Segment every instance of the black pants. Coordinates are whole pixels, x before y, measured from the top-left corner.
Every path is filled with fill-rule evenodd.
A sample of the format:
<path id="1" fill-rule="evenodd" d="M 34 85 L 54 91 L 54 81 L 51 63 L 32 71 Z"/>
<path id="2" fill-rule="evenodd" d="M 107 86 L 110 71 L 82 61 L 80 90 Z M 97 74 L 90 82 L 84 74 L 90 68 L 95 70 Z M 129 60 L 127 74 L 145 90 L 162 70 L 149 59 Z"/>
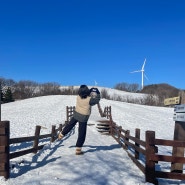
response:
<path id="1" fill-rule="evenodd" d="M 76 143 L 76 147 L 82 147 L 85 141 L 86 135 L 87 126 L 87 122 L 79 122 L 78 134 L 78 138 Z M 70 121 L 64 128 L 62 132 L 62 133 L 64 136 L 71 131 L 74 126 L 75 126 L 78 121 L 79 120 L 76 120 L 73 116 Z"/>

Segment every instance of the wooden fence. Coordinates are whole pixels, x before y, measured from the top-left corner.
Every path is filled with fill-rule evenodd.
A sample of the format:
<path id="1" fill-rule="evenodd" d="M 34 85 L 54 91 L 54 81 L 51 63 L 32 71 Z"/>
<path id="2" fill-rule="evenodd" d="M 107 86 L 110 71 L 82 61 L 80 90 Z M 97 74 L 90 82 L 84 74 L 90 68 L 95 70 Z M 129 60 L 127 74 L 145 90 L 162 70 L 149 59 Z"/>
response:
<path id="1" fill-rule="evenodd" d="M 99 103 L 98 102 L 97 106 L 101 117 L 106 117 L 108 119 L 112 119 L 111 115 L 112 117 L 111 110 L 111 106 L 108 107 L 107 105 L 104 109 L 104 112 L 102 109 Z"/>
<path id="2" fill-rule="evenodd" d="M 162 146 L 181 147 L 185 147 L 185 142 L 181 141 L 177 141 L 160 139 L 155 138 L 155 131 L 145 131 L 145 141 L 140 139 L 140 129 L 135 129 L 135 134 L 136 135 L 132 136 L 129 130 L 125 130 L 120 126 L 117 125 L 112 119 L 111 110 L 111 106 L 107 107 L 106 106 L 103 112 L 98 104 L 99 111 L 101 116 L 107 118 L 110 128 L 109 133 L 121 146 L 128 154 L 128 155 L 136 165 L 145 175 L 145 181 L 158 185 L 158 178 L 169 179 L 185 180 L 185 175 L 183 172 L 171 171 L 168 172 L 164 171 L 160 171 L 156 170 L 156 163 L 158 166 L 160 161 L 167 162 L 170 164 L 177 163 L 185 163 L 185 158 L 176 156 L 164 155 L 158 154 L 158 147 Z M 56 132 L 61 130 L 63 126 L 61 124 L 57 130 L 55 126 L 52 126 L 51 132 L 50 134 L 40 135 L 40 126 L 36 126 L 35 135 L 36 136 L 9 139 L 10 131 L 10 125 L 9 121 L 1 121 L 0 126 L 0 176 L 4 176 L 6 179 L 9 178 L 9 160 L 13 158 L 18 157 L 30 153 L 35 153 L 39 150 L 43 148 L 44 144 L 39 146 L 39 139 L 51 137 L 50 141 L 52 142 L 55 140 Z M 9 145 L 17 143 L 25 142 L 28 141 L 33 141 L 33 147 L 29 149 L 22 151 L 18 152 L 10 153 L 9 149 Z M 66 106 L 66 117 L 67 119 L 66 124 L 70 119 L 73 114 L 74 107 Z"/>
<path id="3" fill-rule="evenodd" d="M 158 148 L 161 147 L 166 147 L 168 146 L 176 148 L 180 147 L 185 148 L 185 142 L 183 141 L 171 140 L 157 139 L 155 136 L 155 132 L 153 131 L 146 131 L 145 134 L 145 141 L 140 139 L 140 129 L 136 128 L 135 131 L 135 135 L 131 135 L 129 130 L 125 130 L 120 126 L 117 125 L 112 119 L 112 115 L 110 115 L 111 111 L 111 107 L 109 107 L 105 108 L 109 110 L 107 110 L 103 113 L 107 113 L 108 115 L 105 114 L 104 116 L 109 118 L 110 135 L 117 141 L 128 154 L 128 155 L 136 165 L 145 175 L 145 181 L 148 182 L 158 185 L 158 178 L 167 179 L 185 180 L 185 173 L 184 175 L 182 171 L 162 171 L 156 170 L 156 165 L 160 166 L 160 162 L 165 162 L 169 163 L 169 170 L 171 166 L 171 165 L 175 163 L 185 163 L 185 157 L 181 157 L 169 155 L 162 155 L 158 153 Z"/>
<path id="4" fill-rule="evenodd" d="M 35 133 L 35 135 L 33 136 L 17 138 L 11 138 L 10 140 L 10 122 L 8 121 L 1 121 L 0 124 L 0 176 L 4 176 L 6 180 L 7 179 L 8 179 L 10 175 L 9 172 L 9 168 L 10 168 L 9 164 L 10 159 L 11 159 L 25 155 L 31 153 L 37 153 L 37 151 L 42 149 L 45 146 L 43 145 L 39 145 L 39 140 L 41 139 L 50 138 L 50 142 L 54 142 L 57 138 L 57 132 L 62 130 L 63 125 L 61 124 L 60 123 L 58 130 L 54 124 L 51 129 L 51 133 L 43 135 L 40 135 L 41 126 L 36 126 Z M 12 144 L 28 142 L 32 142 L 31 141 L 33 142 L 33 146 L 31 148 L 23 150 L 16 152 L 12 152 L 10 153 L 9 145 Z"/>
<path id="5" fill-rule="evenodd" d="M 75 108 L 75 106 L 66 106 L 66 123 L 68 123 L 73 115 Z"/>

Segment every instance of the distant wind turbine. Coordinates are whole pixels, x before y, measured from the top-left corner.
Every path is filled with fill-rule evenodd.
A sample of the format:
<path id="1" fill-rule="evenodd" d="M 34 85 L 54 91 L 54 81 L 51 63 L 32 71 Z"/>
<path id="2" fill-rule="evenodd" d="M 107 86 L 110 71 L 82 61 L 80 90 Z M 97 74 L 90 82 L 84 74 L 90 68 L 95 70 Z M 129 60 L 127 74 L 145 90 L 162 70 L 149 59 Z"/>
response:
<path id="1" fill-rule="evenodd" d="M 131 72 L 131 73 L 140 72 L 142 73 L 142 76 L 141 87 L 143 90 L 144 84 L 144 76 L 147 80 L 148 79 L 144 72 L 145 62 L 146 64 L 146 57 L 142 66 L 141 70 L 139 70 Z"/>
<path id="2" fill-rule="evenodd" d="M 94 84 L 95 82 L 95 88 L 98 84 L 95 79 Z"/>

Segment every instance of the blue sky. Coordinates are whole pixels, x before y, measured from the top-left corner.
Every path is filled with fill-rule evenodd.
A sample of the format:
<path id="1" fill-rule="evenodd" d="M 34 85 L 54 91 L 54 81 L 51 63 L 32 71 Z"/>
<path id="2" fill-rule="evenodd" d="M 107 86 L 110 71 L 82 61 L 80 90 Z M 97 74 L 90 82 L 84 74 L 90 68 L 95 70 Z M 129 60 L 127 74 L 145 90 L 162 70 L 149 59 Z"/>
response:
<path id="1" fill-rule="evenodd" d="M 163 83 L 167 83 L 181 89 L 185 89 L 184 75 L 185 65 L 185 0 L 25 0 L 0 0 L 0 77 L 14 79 L 15 81 L 24 80 L 29 80 L 42 83 L 49 82 L 56 82 L 62 85 L 79 85 L 81 84 L 94 85 L 95 79 L 100 87 L 113 87 L 118 83 L 136 83 L 141 84 L 141 73 L 130 73 L 131 71 L 140 70 L 146 57 L 145 72 L 149 80 L 144 81 L 144 85 Z"/>

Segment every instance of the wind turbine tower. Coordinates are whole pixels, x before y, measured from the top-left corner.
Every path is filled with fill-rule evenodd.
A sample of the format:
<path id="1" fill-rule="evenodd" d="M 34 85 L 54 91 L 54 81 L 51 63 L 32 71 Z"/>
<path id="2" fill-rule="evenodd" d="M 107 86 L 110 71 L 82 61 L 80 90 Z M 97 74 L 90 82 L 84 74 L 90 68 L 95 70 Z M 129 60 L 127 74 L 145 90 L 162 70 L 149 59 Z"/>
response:
<path id="1" fill-rule="evenodd" d="M 142 66 L 141 70 L 139 70 L 131 72 L 131 73 L 140 72 L 141 72 L 142 76 L 141 85 L 141 89 L 143 89 L 144 85 L 144 76 L 147 78 L 144 72 L 145 62 L 146 64 L 146 57 Z"/>

